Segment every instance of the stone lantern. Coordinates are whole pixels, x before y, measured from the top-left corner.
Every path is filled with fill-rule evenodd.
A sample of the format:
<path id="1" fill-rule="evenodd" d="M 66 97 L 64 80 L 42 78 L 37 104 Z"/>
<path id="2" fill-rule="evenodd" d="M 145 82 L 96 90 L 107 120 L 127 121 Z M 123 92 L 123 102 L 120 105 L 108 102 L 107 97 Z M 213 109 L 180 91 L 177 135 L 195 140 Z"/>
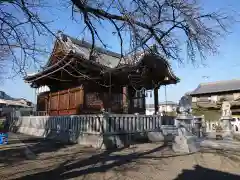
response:
<path id="1" fill-rule="evenodd" d="M 192 133 L 193 121 L 194 118 L 191 112 L 191 105 L 190 98 L 189 98 L 185 96 L 183 97 L 182 97 L 179 103 L 179 107 L 177 110 L 178 115 L 177 116 L 175 120 L 175 127 L 176 125 L 178 131 L 178 135 L 175 138 L 173 144 L 173 150 L 176 152 L 188 153 L 193 152 L 197 152 L 200 148 L 200 143 L 197 142 L 197 136 L 194 136 Z"/>

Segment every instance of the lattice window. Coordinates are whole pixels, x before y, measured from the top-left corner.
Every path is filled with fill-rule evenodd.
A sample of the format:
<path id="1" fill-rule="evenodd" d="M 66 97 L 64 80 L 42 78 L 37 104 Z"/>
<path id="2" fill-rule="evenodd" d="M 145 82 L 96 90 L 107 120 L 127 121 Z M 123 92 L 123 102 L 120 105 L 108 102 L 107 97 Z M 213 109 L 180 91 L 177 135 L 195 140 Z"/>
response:
<path id="1" fill-rule="evenodd" d="M 121 104 L 122 102 L 122 95 L 120 94 L 113 94 L 113 98 L 112 99 L 115 104 Z"/>
<path id="2" fill-rule="evenodd" d="M 134 108 L 143 108 L 144 106 L 144 98 L 145 98 L 143 94 L 142 95 L 141 91 L 136 91 L 135 96 L 134 95 L 133 100 Z"/>
<path id="3" fill-rule="evenodd" d="M 102 104 L 102 102 L 100 98 L 100 94 L 98 93 L 87 93 L 86 96 L 86 103 L 87 107 L 98 106 Z"/>

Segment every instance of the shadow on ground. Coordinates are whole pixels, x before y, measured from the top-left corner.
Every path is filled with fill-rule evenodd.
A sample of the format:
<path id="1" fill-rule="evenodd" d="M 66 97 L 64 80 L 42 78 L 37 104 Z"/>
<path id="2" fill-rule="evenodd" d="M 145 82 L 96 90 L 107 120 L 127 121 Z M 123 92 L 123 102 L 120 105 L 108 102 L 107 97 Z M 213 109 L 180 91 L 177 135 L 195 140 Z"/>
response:
<path id="1" fill-rule="evenodd" d="M 71 145 L 67 145 L 60 142 L 58 142 L 51 140 L 47 140 L 42 138 L 38 138 L 29 136 L 28 138 L 12 139 L 10 137 L 9 143 L 7 146 L 3 145 L 1 149 L 0 150 L 0 163 L 3 164 L 7 165 L 20 162 L 21 161 L 29 159 L 33 159 L 37 156 L 42 153 L 55 152 L 62 148 L 64 148 Z M 28 154 L 31 153 L 31 156 Z"/>
<path id="2" fill-rule="evenodd" d="M 51 178 L 54 179 L 67 179 L 79 177 L 99 172 L 105 172 L 115 167 L 119 167 L 130 163 L 135 161 L 143 156 L 156 152 L 160 151 L 167 147 L 167 145 L 163 145 L 146 152 L 134 152 L 124 155 L 115 155 L 114 152 L 119 151 L 122 149 L 108 150 L 103 152 L 84 159 L 79 160 L 75 162 L 71 162 L 68 160 L 59 165 L 57 168 L 47 171 L 29 175 L 24 176 L 17 179 L 15 180 L 20 180 L 41 179 Z"/>
<path id="3" fill-rule="evenodd" d="M 61 179 L 82 178 L 92 174 L 98 173 L 102 173 L 106 172 L 115 168 L 119 171 L 123 172 L 133 168 L 134 171 L 139 172 L 137 167 L 132 167 L 131 163 L 137 164 L 139 159 L 155 159 L 153 158 L 160 159 L 178 156 L 180 155 L 174 155 L 162 157 L 154 157 L 153 153 L 162 151 L 169 146 L 165 144 L 162 146 L 160 146 L 151 150 L 143 152 L 131 152 L 125 155 L 120 155 L 114 154 L 115 150 L 109 151 L 105 151 L 99 154 L 83 159 L 74 162 L 68 160 L 59 165 L 57 168 L 47 171 L 23 176 L 15 180 L 47 179 L 45 178 L 52 179 Z M 215 179 L 222 180 L 220 179 L 229 180 L 239 180 L 240 176 L 235 175 L 227 173 L 206 168 L 196 165 L 193 170 L 183 170 L 181 174 L 173 180 L 181 180 L 192 179 L 196 180 L 200 179 L 211 180 Z M 161 163 L 161 161 L 158 162 Z"/>
<path id="4" fill-rule="evenodd" d="M 24 180 L 41 179 L 61 179 L 82 178 L 92 174 L 99 173 L 103 173 L 111 170 L 120 171 L 123 173 L 128 170 L 132 169 L 138 173 L 138 167 L 131 164 L 138 164 L 139 159 L 160 159 L 178 156 L 183 156 L 174 154 L 160 157 L 156 157 L 153 153 L 164 151 L 165 149 L 169 149 L 168 144 L 164 144 L 148 151 L 140 152 L 129 151 L 125 154 L 115 152 L 121 151 L 123 149 L 118 149 L 108 150 L 104 151 L 90 157 L 86 157 L 79 159 L 79 157 L 71 159 L 66 160 L 59 165 L 53 169 L 48 170 L 43 172 L 39 172 L 32 174 L 24 175 L 14 180 Z M 196 180 L 200 179 L 211 180 L 215 179 L 222 180 L 220 179 L 229 180 L 239 180 L 240 176 L 235 175 L 202 167 L 198 165 L 192 170 L 185 169 L 173 180 L 179 180 L 192 179 Z M 40 153 L 45 150 L 41 149 L 34 151 Z M 60 148 L 63 146 L 57 146 L 55 148 Z M 48 153 L 50 149 L 47 148 Z M 54 151 L 53 147 L 52 151 Z M 161 161 L 158 162 L 161 163 Z"/>
<path id="5" fill-rule="evenodd" d="M 194 168 L 194 170 L 183 170 L 181 174 L 177 175 L 179 176 L 174 179 L 175 180 L 186 180 L 190 179 L 199 180 L 205 179 L 204 180 L 239 180 L 240 178 L 240 176 L 224 172 L 215 170 L 202 167 L 203 166 L 196 165 Z"/>

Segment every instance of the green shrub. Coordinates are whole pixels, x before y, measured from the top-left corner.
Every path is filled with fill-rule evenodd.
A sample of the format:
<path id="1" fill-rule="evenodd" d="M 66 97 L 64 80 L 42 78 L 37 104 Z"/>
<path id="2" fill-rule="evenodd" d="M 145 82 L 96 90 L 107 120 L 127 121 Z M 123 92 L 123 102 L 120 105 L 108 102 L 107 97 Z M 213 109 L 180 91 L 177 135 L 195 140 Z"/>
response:
<path id="1" fill-rule="evenodd" d="M 3 130 L 4 128 L 4 123 L 2 122 L 0 122 L 0 130 Z"/>

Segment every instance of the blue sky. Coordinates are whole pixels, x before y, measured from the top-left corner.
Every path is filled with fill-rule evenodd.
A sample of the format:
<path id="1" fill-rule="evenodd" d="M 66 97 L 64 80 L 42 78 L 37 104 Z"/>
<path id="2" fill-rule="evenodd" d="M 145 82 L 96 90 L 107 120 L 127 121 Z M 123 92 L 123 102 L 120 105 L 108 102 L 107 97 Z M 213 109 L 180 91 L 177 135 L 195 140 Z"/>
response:
<path id="1" fill-rule="evenodd" d="M 199 83 L 213 81 L 233 79 L 240 79 L 240 60 L 239 62 L 240 54 L 239 44 L 240 40 L 240 23 L 236 23 L 231 27 L 231 32 L 228 36 L 224 38 L 219 40 L 218 43 L 220 45 L 218 54 L 213 56 L 207 56 L 205 63 L 208 66 L 201 66 L 195 67 L 191 64 L 179 65 L 175 62 L 171 62 L 172 68 L 174 72 L 182 81 L 176 85 L 171 85 L 167 86 L 167 100 L 178 101 L 184 93 L 194 90 L 199 84 Z M 46 11 L 42 18 L 49 19 L 48 17 L 55 17 L 52 19 L 56 20 L 50 25 L 53 31 L 61 30 L 70 35 L 74 37 L 81 37 L 81 30 L 82 24 L 72 23 L 72 22 L 69 16 L 69 10 L 65 9 L 57 9 L 59 10 Z M 13 97 L 22 97 L 30 100 L 36 102 L 35 91 L 27 84 L 25 84 L 21 77 L 18 77 L 13 80 L 5 80 L 4 84 L 0 84 L 0 90 L 4 91 Z M 215 11 L 220 9 L 227 8 L 235 11 L 240 13 L 240 1 L 236 0 L 214 0 L 208 1 L 202 0 L 202 5 L 206 11 Z M 104 40 L 107 39 L 108 46 L 114 51 L 120 51 L 117 40 L 108 34 L 108 26 L 107 24 L 105 30 L 101 30 L 101 33 Z M 160 90 L 159 101 L 165 101 L 165 93 L 163 86 Z M 51 48 L 53 43 L 50 41 L 45 39 L 47 48 Z M 153 99 L 147 98 L 147 103 L 153 103 Z M 47 61 L 47 57 L 44 57 L 43 61 Z M 85 33 L 86 39 L 90 38 Z M 39 39 L 39 41 L 43 41 L 43 39 Z M 205 75 L 209 78 L 204 78 Z"/>

